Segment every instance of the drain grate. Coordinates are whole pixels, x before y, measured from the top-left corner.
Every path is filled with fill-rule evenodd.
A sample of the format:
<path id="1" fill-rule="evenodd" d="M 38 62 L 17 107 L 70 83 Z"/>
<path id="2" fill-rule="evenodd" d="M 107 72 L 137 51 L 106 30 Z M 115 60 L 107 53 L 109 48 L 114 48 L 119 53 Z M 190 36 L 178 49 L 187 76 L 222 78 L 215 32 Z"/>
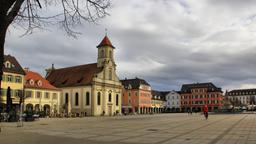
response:
<path id="1" fill-rule="evenodd" d="M 49 124 L 42 123 L 39 125 L 47 125 Z"/>
<path id="2" fill-rule="evenodd" d="M 147 131 L 154 131 L 154 132 L 159 130 L 157 129 L 147 129 Z"/>

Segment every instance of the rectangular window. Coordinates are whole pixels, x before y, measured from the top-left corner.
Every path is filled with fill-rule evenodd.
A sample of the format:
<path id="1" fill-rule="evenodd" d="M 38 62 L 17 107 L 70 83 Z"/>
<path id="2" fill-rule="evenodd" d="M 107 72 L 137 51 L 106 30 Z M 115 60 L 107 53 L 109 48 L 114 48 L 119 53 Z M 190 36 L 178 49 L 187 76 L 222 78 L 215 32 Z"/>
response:
<path id="1" fill-rule="evenodd" d="M 15 82 L 18 83 L 22 83 L 22 79 L 21 81 L 22 78 L 20 76 L 16 76 L 15 78 Z"/>
<path id="2" fill-rule="evenodd" d="M 5 77 L 7 76 L 3 75 L 2 76 L 2 81 L 5 81 Z"/>
<path id="3" fill-rule="evenodd" d="M 109 69 L 109 80 L 112 80 L 112 69 Z"/>
<path id="4" fill-rule="evenodd" d="M 41 98 L 41 92 L 36 92 L 36 98 Z"/>
<path id="5" fill-rule="evenodd" d="M 7 92 L 7 89 L 5 89 L 1 88 L 1 94 L 0 95 L 2 96 L 6 96 Z"/>
<path id="6" fill-rule="evenodd" d="M 13 76 L 12 75 L 8 75 L 7 77 L 7 81 L 10 82 L 12 82 Z"/>
<path id="7" fill-rule="evenodd" d="M 22 95 L 22 90 L 15 90 L 15 96 L 17 97 L 21 97 Z"/>
<path id="8" fill-rule="evenodd" d="M 45 97 L 47 99 L 49 99 L 49 92 L 45 92 L 44 98 Z"/>
<path id="9" fill-rule="evenodd" d="M 53 94 L 52 99 L 57 99 L 57 93 L 53 93 L 52 96 Z"/>

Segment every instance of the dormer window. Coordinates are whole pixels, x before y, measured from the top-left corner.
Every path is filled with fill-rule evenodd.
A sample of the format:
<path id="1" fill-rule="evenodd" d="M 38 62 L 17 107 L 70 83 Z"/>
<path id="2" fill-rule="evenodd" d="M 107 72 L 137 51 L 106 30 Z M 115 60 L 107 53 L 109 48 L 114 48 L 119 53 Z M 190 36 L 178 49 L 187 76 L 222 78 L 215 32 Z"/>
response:
<path id="1" fill-rule="evenodd" d="M 6 61 L 5 66 L 7 68 L 11 68 L 11 63 L 8 61 Z"/>
<path id="2" fill-rule="evenodd" d="M 38 86 L 42 86 L 42 81 L 40 80 L 38 80 L 37 83 Z"/>
<path id="3" fill-rule="evenodd" d="M 29 82 L 30 85 L 34 85 L 34 80 L 32 79 L 30 79 Z"/>
<path id="4" fill-rule="evenodd" d="M 128 89 L 132 89 L 132 87 L 129 83 Z"/>

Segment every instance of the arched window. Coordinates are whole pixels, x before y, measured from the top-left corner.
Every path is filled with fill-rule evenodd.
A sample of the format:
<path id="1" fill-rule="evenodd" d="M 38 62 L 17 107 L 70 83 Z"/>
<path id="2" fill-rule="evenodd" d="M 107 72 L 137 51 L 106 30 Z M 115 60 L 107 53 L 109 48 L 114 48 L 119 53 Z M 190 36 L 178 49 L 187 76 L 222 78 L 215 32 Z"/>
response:
<path id="1" fill-rule="evenodd" d="M 112 80 L 112 69 L 109 69 L 109 80 Z"/>
<path id="2" fill-rule="evenodd" d="M 109 95 L 108 101 L 111 102 L 112 100 L 112 96 L 110 92 Z"/>
<path id="3" fill-rule="evenodd" d="M 104 56 L 104 50 L 101 50 L 101 58 L 105 57 Z"/>
<path id="4" fill-rule="evenodd" d="M 86 92 L 86 105 L 90 105 L 90 93 L 88 92 Z"/>
<path id="5" fill-rule="evenodd" d="M 109 54 L 109 58 L 112 58 L 112 51 L 110 49 Z"/>
<path id="6" fill-rule="evenodd" d="M 77 92 L 75 95 L 75 105 L 78 106 L 79 104 L 79 94 Z"/>
<path id="7" fill-rule="evenodd" d="M 120 95 L 116 94 L 116 106 L 120 105 L 119 104 L 119 96 Z"/>
<path id="8" fill-rule="evenodd" d="M 97 94 L 97 104 L 100 105 L 101 105 L 101 93 L 99 91 Z"/>
<path id="9" fill-rule="evenodd" d="M 69 100 L 69 98 L 68 93 L 65 93 L 65 104 L 68 104 Z"/>

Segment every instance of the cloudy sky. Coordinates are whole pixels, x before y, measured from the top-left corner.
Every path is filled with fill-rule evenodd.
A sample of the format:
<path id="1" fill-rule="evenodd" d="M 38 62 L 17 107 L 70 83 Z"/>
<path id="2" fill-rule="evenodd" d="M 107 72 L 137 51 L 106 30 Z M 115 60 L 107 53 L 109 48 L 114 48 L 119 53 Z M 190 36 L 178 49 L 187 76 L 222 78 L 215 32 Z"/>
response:
<path id="1" fill-rule="evenodd" d="M 112 0 L 112 7 L 107 11 L 111 15 L 99 21 L 97 25 L 90 23 L 85 23 L 77 29 L 82 35 L 75 39 L 66 36 L 64 31 L 55 27 L 48 27 L 48 30 L 39 30 L 30 35 L 24 37 L 20 37 L 24 31 L 18 28 L 10 28 L 7 35 L 5 54 L 10 54 L 15 56 L 19 61 L 23 67 L 28 67 L 32 70 L 45 74 L 44 69 L 50 67 L 52 63 L 58 68 L 96 62 L 97 51 L 96 47 L 105 35 L 104 29 L 107 28 L 109 37 L 115 47 L 115 60 L 117 64 L 117 72 L 120 78 L 130 78 L 139 77 L 145 79 L 152 85 L 153 89 L 162 90 L 179 90 L 182 84 L 186 83 L 207 82 L 212 82 L 224 90 L 238 88 L 251 88 L 256 87 L 256 16 L 256 0 L 223 0 L 167 0 Z"/>

